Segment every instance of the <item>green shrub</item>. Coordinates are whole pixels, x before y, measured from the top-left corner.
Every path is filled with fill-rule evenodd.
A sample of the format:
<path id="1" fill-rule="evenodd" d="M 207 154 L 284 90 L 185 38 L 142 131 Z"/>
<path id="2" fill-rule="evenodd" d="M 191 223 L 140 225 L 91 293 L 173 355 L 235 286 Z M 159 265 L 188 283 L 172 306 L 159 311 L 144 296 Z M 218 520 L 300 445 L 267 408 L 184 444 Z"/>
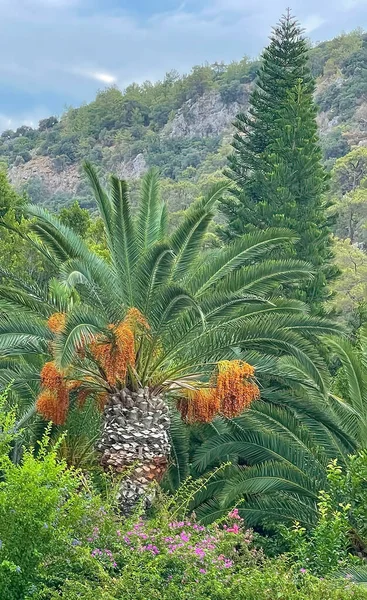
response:
<path id="1" fill-rule="evenodd" d="M 228 522 L 205 527 L 192 521 L 167 521 L 168 513 L 161 509 L 156 517 L 147 521 L 137 520 L 116 531 L 115 539 L 110 538 L 106 547 L 106 536 L 95 527 L 89 540 L 91 556 L 95 562 L 94 567 L 85 556 L 85 572 L 70 572 L 65 582 L 58 590 L 45 590 L 31 600 L 54 600 L 62 598 L 69 600 L 158 600 L 201 600 L 207 598 L 213 600 L 271 600 L 275 599 L 306 600 L 332 600 L 367 599 L 367 590 L 344 580 L 326 580 L 316 577 L 289 559 L 265 560 L 262 553 L 253 546 L 252 533 L 244 528 L 236 509 L 229 515 Z"/>
<path id="2" fill-rule="evenodd" d="M 246 529 L 237 509 L 216 524 L 205 526 L 185 517 L 192 494 L 209 481 L 189 481 L 179 489 L 174 497 L 160 496 L 151 517 L 144 520 L 138 515 L 124 521 L 118 519 L 108 503 L 104 502 L 80 472 L 68 468 L 64 462 L 57 459 L 57 447 L 50 448 L 47 432 L 37 453 L 25 449 L 21 463 L 15 466 L 8 456 L 14 439 L 14 414 L 4 414 L 4 400 L 0 400 L 0 465 L 2 472 L 0 487 L 0 600 L 203 600 L 271 600 L 275 598 L 291 600 L 367 600 L 367 589 L 346 580 L 323 580 L 319 575 L 347 566 L 346 532 L 350 507 L 343 504 L 335 511 L 332 504 L 345 492 L 344 477 L 354 484 L 356 502 L 364 501 L 363 481 L 365 477 L 364 458 L 352 460 L 350 474 L 344 476 L 335 462 L 329 468 L 330 493 L 320 496 L 320 520 L 315 530 L 307 538 L 299 527 L 291 534 L 297 538 L 293 554 L 275 559 L 265 559 L 262 550 L 256 549 L 252 532 Z M 357 513 L 359 519 L 364 520 L 363 513 Z"/>
<path id="3" fill-rule="evenodd" d="M 268 562 L 264 567 L 249 568 L 242 570 L 239 574 L 230 576 L 201 574 L 193 580 L 182 581 L 175 580 L 165 581 L 160 578 L 159 573 L 152 564 L 145 571 L 128 569 L 117 579 L 113 579 L 100 585 L 82 581 L 66 581 L 60 594 L 54 593 L 48 596 L 39 597 L 39 600 L 93 600 L 97 599 L 102 600 L 201 600 L 205 599 L 218 600 L 366 600 L 367 590 L 354 584 L 337 581 L 321 580 L 309 575 L 299 576 L 298 581 L 288 564 L 282 561 Z"/>
<path id="4" fill-rule="evenodd" d="M 347 472 L 337 487 L 339 493 L 342 492 L 344 498 L 347 498 L 350 506 L 349 520 L 355 534 L 359 537 L 366 549 L 367 545 L 367 450 L 361 450 L 358 454 L 350 457 L 349 467 Z"/>
<path id="5" fill-rule="evenodd" d="M 9 447 L 12 436 L 9 432 L 13 423 L 12 418 L 2 416 L 0 406 L 0 431 L 4 429 L 0 439 L 2 478 L 0 485 L 0 599 L 5 600 L 23 600 L 45 580 L 63 581 L 62 571 L 70 570 L 74 561 L 90 559 L 90 551 L 84 550 L 81 554 L 80 548 L 94 524 L 95 527 L 105 517 L 101 512 L 101 502 L 99 496 L 88 493 L 79 474 L 75 471 L 67 468 L 66 463 L 57 459 L 57 447 L 48 450 L 49 439 L 46 434 L 35 456 L 31 450 L 25 450 L 21 464 L 15 465 L 8 458 Z"/>
<path id="6" fill-rule="evenodd" d="M 350 528 L 348 517 L 351 504 L 339 501 L 338 494 L 338 489 L 343 478 L 342 470 L 335 460 L 329 464 L 327 478 L 330 484 L 330 490 L 320 492 L 318 506 L 319 517 L 317 524 L 310 533 L 297 522 L 291 530 L 287 530 L 285 527 L 281 529 L 283 537 L 290 543 L 290 555 L 295 565 L 298 565 L 301 572 L 308 572 L 320 576 L 326 576 L 338 571 L 350 561 L 348 532 Z"/>

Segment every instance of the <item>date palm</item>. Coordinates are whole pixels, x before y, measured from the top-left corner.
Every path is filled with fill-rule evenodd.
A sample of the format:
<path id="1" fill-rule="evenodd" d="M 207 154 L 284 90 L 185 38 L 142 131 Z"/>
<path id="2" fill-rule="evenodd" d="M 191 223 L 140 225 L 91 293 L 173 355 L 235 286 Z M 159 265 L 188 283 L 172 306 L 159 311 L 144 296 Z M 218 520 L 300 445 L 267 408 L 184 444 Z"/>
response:
<path id="1" fill-rule="evenodd" d="M 338 332 L 334 324 L 309 315 L 303 303 L 278 298 L 281 286 L 311 277 L 309 265 L 295 260 L 274 260 L 271 253 L 292 242 L 292 234 L 283 230 L 260 231 L 244 236 L 223 249 L 203 251 L 203 240 L 213 219 L 216 203 L 225 190 L 225 184 L 219 184 L 192 204 L 180 225 L 169 235 L 167 206 L 160 200 L 158 174 L 152 170 L 143 179 L 137 213 L 133 215 L 126 183 L 112 176 L 108 190 L 104 189 L 91 165 L 86 163 L 85 168 L 104 226 L 110 259 L 102 258 L 89 249 L 84 241 L 50 213 L 38 206 L 28 206 L 28 213 L 32 218 L 30 241 L 52 264 L 55 274 L 47 289 L 27 284 L 3 269 L 1 274 L 7 282 L 0 286 L 0 379 L 4 384 L 13 380 L 13 392 L 25 403 L 23 421 L 37 408 L 40 413 L 58 423 L 65 421 L 70 402 L 82 404 L 89 394 L 103 406 L 103 429 L 98 445 L 105 468 L 128 473 L 120 487 L 121 505 L 127 513 L 145 496 L 150 482 L 161 478 L 166 469 L 170 450 L 168 400 L 178 398 L 185 419 L 209 420 L 217 414 L 234 417 L 257 396 L 258 388 L 280 378 L 290 385 L 322 394 L 326 391 L 326 369 L 315 342 L 319 334 Z M 253 379 L 253 367 L 256 372 L 257 384 Z M 283 357 L 290 359 L 288 368 Z"/>
<path id="2" fill-rule="evenodd" d="M 249 525 L 268 525 L 277 521 L 290 523 L 298 520 L 306 526 L 313 526 L 319 517 L 317 504 L 320 492 L 328 488 L 327 467 L 331 460 L 336 459 L 342 468 L 348 468 L 349 456 L 367 448 L 367 327 L 363 326 L 358 333 L 358 341 L 354 344 L 340 336 L 327 337 L 325 341 L 330 353 L 338 358 L 342 368 L 337 378 L 338 385 L 333 387 L 327 396 L 318 394 L 315 389 L 305 397 L 295 386 L 288 390 L 262 389 L 262 401 L 254 403 L 249 410 L 234 419 L 225 420 L 218 418 L 201 433 L 201 440 L 191 457 L 192 475 L 202 476 L 223 462 L 223 457 L 231 460 L 232 466 L 210 483 L 204 493 L 195 498 L 191 507 L 202 521 L 211 521 L 228 512 L 230 507 L 241 502 L 239 511 Z M 188 452 L 180 457 L 181 471 L 188 467 Z M 186 432 L 181 431 L 182 438 Z"/>

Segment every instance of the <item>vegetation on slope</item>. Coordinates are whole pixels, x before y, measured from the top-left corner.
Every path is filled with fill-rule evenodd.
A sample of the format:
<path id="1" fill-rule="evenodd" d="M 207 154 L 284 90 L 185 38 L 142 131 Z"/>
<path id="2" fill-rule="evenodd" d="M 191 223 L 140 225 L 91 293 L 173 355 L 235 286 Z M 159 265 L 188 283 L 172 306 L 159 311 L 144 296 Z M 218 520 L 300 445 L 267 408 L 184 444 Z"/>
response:
<path id="1" fill-rule="evenodd" d="M 326 165 L 321 164 L 306 47 L 296 23 L 287 15 L 276 32 L 284 30 L 290 68 L 282 71 L 282 40 L 272 40 L 251 97 L 251 117 L 238 118 L 249 138 L 236 137 L 230 162 L 238 187 L 236 200 L 252 201 L 250 233 L 246 215 L 232 242 L 220 240 L 214 210 L 227 186 L 221 170 L 229 150 L 222 138 L 226 124 L 202 123 L 202 108 L 209 104 L 228 119 L 250 93 L 255 64 L 249 61 L 195 68 L 188 77 L 167 76 L 163 83 L 102 91 L 93 103 L 41 122 L 39 129 L 4 133 L 0 152 L 14 163 L 11 174 L 33 162 L 32 153 L 45 153 L 60 176 L 76 172 L 80 157 L 93 155 L 98 167 L 117 168 L 127 161 L 140 173 L 150 164 L 160 165 L 164 176 L 161 199 L 157 169 L 147 170 L 140 185 L 131 185 L 113 175 L 107 188 L 89 162 L 85 167 L 95 200 L 80 187 L 85 206 L 99 210 L 97 219 L 75 201 L 56 215 L 44 209 L 40 181 L 28 181 L 28 195 L 36 194 L 38 205 L 11 189 L 4 170 L 0 172 L 1 228 L 0 244 L 8 253 L 0 269 L 0 386 L 5 392 L 0 401 L 0 595 L 15 600 L 147 598 L 281 598 L 366 599 L 366 589 L 353 584 L 366 582 L 367 533 L 366 528 L 367 336 L 365 306 L 365 228 L 366 150 L 363 146 L 363 89 L 357 81 L 365 60 L 365 35 L 357 31 L 311 49 L 311 71 L 319 77 L 317 92 Z M 329 215 L 335 220 L 334 233 L 347 239 L 335 242 L 336 253 L 349 277 L 333 281 L 338 318 L 313 316 L 328 311 L 319 272 L 328 267 L 330 239 L 327 223 Z M 318 303 L 306 292 L 304 303 L 293 295 L 314 277 Z M 169 217 L 164 194 L 172 194 L 171 208 L 186 209 Z M 327 231 L 326 247 L 316 247 L 318 228 Z M 203 195 L 192 203 L 199 179 L 203 184 Z M 326 192 L 325 166 L 331 171 L 330 191 Z M 312 265 L 293 258 L 291 254 L 312 259 Z M 326 199 L 331 201 L 330 214 L 324 213 Z M 288 152 L 290 134 L 295 152 Z M 291 231 L 270 226 L 287 225 Z"/>

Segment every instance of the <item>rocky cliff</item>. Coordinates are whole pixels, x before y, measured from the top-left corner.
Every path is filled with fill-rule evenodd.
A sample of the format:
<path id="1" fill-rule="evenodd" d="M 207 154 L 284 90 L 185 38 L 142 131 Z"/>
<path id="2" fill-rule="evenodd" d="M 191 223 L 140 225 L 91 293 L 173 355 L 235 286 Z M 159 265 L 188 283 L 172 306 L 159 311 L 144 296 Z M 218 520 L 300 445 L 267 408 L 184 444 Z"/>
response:
<path id="1" fill-rule="evenodd" d="M 39 198 L 39 191 L 32 197 L 33 201 L 49 204 L 50 195 L 65 195 L 56 204 L 74 196 L 87 194 L 80 165 L 87 158 L 104 172 L 113 172 L 122 178 L 137 179 L 153 164 L 159 167 L 163 177 L 172 180 L 172 185 L 198 182 L 203 173 L 210 174 L 220 169 L 226 159 L 223 141 L 228 142 L 233 132 L 232 122 L 237 113 L 247 110 L 249 97 L 253 86 L 255 69 L 247 60 L 229 65 L 195 67 L 191 75 L 170 81 L 169 85 L 164 81 L 153 85 L 132 87 L 130 95 L 113 88 L 99 93 L 95 101 L 78 109 L 70 109 L 59 121 L 55 118 L 45 119 L 37 130 L 23 127 L 14 132 L 4 132 L 0 138 L 0 160 L 8 161 L 10 181 L 19 189 L 35 180 L 42 183 L 47 199 Z M 353 32 L 321 44 L 311 50 L 311 66 L 317 81 L 315 97 L 319 109 L 318 122 L 321 141 L 326 160 L 332 161 L 350 151 L 353 146 L 367 146 L 367 36 L 360 32 Z"/>

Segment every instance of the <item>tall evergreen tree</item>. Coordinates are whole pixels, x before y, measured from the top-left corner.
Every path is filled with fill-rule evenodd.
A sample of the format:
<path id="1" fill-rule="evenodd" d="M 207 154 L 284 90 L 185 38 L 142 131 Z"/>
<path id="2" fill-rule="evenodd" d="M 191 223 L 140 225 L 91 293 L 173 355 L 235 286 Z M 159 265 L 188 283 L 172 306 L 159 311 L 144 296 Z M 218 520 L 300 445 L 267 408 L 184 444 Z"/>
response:
<path id="1" fill-rule="evenodd" d="M 270 44 L 263 53 L 263 60 L 251 98 L 248 114 L 239 114 L 235 123 L 237 129 L 233 142 L 234 151 L 229 158 L 229 167 L 227 174 L 234 182 L 231 197 L 222 204 L 222 210 L 228 221 L 226 232 L 231 238 L 253 229 L 277 226 L 287 226 L 298 234 L 299 240 L 293 250 L 298 257 L 309 261 L 314 265 L 317 275 L 312 283 L 299 294 L 312 302 L 318 302 L 326 296 L 326 280 L 332 276 L 333 270 L 325 266 L 332 255 L 330 234 L 325 213 L 324 193 L 327 188 L 327 178 L 321 162 L 321 151 L 318 144 L 316 117 L 316 109 L 313 102 L 314 83 L 308 65 L 308 48 L 299 25 L 288 11 L 274 30 Z"/>

